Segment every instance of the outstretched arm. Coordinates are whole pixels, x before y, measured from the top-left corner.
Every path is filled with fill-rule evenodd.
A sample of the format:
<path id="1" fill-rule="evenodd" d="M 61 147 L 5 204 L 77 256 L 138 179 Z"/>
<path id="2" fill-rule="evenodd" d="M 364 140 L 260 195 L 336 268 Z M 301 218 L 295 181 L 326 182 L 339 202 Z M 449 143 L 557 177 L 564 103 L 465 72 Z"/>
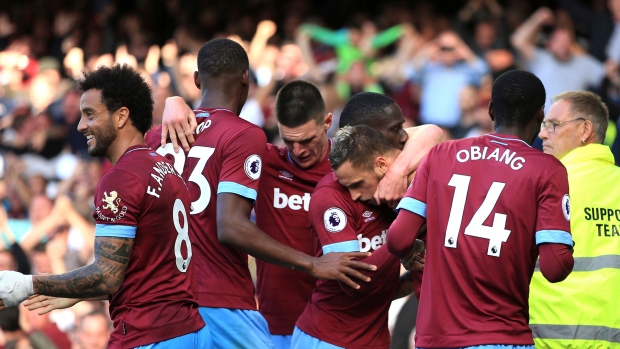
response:
<path id="1" fill-rule="evenodd" d="M 15 306 L 34 294 L 68 298 L 85 298 L 96 297 L 113 294 L 119 289 L 124 277 L 133 245 L 133 239 L 127 238 L 105 237 L 95 237 L 95 262 L 89 265 L 66 273 L 54 275 L 25 275 L 15 272 L 5 271 L 0 273 L 0 299 L 0 309 L 11 306 Z"/>
<path id="2" fill-rule="evenodd" d="M 329 253 L 317 258 L 308 255 L 276 241 L 263 232 L 253 223 L 248 218 L 252 208 L 252 201 L 232 193 L 220 193 L 217 198 L 217 213 L 218 237 L 220 242 L 245 252 L 259 259 L 287 268 L 304 271 L 319 279 L 334 279 L 339 280 L 356 289 L 360 287 L 349 277 L 354 277 L 367 282 L 371 280 L 356 269 L 375 270 L 376 266 L 356 261 L 352 259 L 368 257 L 369 253 L 354 252 L 346 253 Z"/>

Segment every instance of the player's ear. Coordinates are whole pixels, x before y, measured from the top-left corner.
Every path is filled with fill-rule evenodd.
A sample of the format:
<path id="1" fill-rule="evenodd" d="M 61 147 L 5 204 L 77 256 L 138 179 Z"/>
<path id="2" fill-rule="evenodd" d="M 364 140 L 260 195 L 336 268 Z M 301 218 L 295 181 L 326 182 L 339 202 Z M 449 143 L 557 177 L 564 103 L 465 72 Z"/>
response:
<path id="1" fill-rule="evenodd" d="M 248 86 L 249 84 L 249 70 L 245 70 L 242 75 L 242 83 L 244 86 Z"/>
<path id="2" fill-rule="evenodd" d="M 386 173 L 389 167 L 389 163 L 385 157 L 381 156 L 380 156 L 375 159 L 375 171 L 382 176 Z"/>
<path id="3" fill-rule="evenodd" d="M 195 71 L 193 76 L 194 78 L 194 82 L 196 87 L 199 89 L 201 88 L 201 84 L 200 82 L 199 75 L 198 71 Z"/>
<path id="4" fill-rule="evenodd" d="M 116 121 L 116 125 L 119 129 L 124 127 L 127 123 L 129 120 L 129 116 L 130 112 L 128 108 L 126 107 L 122 107 L 114 113 L 113 117 Z"/>
<path id="5" fill-rule="evenodd" d="M 325 131 L 326 131 L 331 127 L 333 120 L 333 118 L 332 113 L 328 113 L 325 117 L 324 121 L 325 127 Z"/>
<path id="6" fill-rule="evenodd" d="M 494 121 L 494 117 L 493 102 L 491 101 L 489 101 L 488 108 L 488 113 L 492 121 Z"/>

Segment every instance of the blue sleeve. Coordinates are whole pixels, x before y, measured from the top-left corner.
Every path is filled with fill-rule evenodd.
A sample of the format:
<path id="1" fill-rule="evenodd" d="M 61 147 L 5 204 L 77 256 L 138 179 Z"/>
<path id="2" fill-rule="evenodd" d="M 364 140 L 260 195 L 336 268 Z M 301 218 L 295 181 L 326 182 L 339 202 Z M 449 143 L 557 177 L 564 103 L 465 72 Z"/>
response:
<path id="1" fill-rule="evenodd" d="M 536 243 L 537 245 L 545 243 L 555 243 L 564 244 L 569 246 L 573 246 L 573 242 L 571 234 L 567 232 L 559 230 L 542 230 L 537 232 L 536 233 Z"/>
<path id="2" fill-rule="evenodd" d="M 120 225 L 96 224 L 95 237 L 107 237 L 130 238 L 135 238 L 136 234 L 137 226 Z"/>
<path id="3" fill-rule="evenodd" d="M 331 252 L 359 252 L 360 250 L 359 241 L 355 240 L 348 240 L 350 241 L 345 241 L 337 243 L 329 244 L 322 247 L 323 255 Z"/>
<path id="4" fill-rule="evenodd" d="M 232 193 L 252 200 L 256 200 L 257 194 L 256 190 L 234 182 L 224 181 L 218 184 L 217 194 L 224 193 Z"/>
<path id="5" fill-rule="evenodd" d="M 426 218 L 426 204 L 418 200 L 414 199 L 410 197 L 404 197 L 399 203 L 396 209 L 397 213 L 401 209 L 405 209 L 422 217 Z"/>

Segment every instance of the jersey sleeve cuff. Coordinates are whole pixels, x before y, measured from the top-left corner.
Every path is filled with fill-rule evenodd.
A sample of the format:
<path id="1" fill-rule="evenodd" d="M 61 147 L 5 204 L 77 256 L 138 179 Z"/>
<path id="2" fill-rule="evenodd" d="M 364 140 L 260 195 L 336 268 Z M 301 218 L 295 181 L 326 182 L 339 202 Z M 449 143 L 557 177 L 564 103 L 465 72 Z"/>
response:
<path id="1" fill-rule="evenodd" d="M 573 242 L 571 234 L 565 231 L 557 230 L 541 230 L 536 233 L 536 243 L 537 245 L 545 243 L 555 243 L 564 244 L 569 246 L 573 246 Z"/>
<path id="2" fill-rule="evenodd" d="M 257 196 L 257 191 L 255 190 L 234 182 L 220 182 L 218 185 L 217 194 L 224 193 L 232 193 L 252 200 L 256 200 Z"/>
<path id="3" fill-rule="evenodd" d="M 334 252 L 360 252 L 359 242 L 356 240 L 351 240 L 337 243 L 329 244 L 322 247 L 323 254 Z"/>
<path id="4" fill-rule="evenodd" d="M 95 237 L 107 237 L 130 238 L 135 238 L 136 234 L 137 226 L 118 225 L 96 224 Z"/>
<path id="5" fill-rule="evenodd" d="M 397 213 L 401 209 L 405 209 L 422 217 L 426 218 L 426 204 L 418 200 L 414 199 L 410 197 L 404 197 L 399 203 L 396 209 Z"/>

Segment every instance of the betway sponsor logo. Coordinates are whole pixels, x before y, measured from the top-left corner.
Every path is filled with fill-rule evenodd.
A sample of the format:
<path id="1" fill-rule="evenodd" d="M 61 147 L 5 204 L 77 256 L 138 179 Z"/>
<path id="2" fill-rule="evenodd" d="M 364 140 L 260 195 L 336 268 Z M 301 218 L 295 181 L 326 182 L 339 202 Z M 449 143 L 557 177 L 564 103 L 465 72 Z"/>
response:
<path id="1" fill-rule="evenodd" d="M 357 236 L 359 243 L 361 252 L 367 252 L 371 250 L 374 251 L 381 247 L 386 242 L 386 238 L 387 230 L 383 230 L 380 235 L 376 235 L 371 238 L 367 238 L 362 236 L 362 234 L 358 234 Z"/>
<path id="2" fill-rule="evenodd" d="M 285 194 L 280 192 L 280 188 L 274 188 L 274 200 L 273 202 L 274 208 L 281 209 L 288 207 L 293 210 L 299 210 L 303 208 L 306 212 L 309 210 L 309 205 L 311 197 L 311 193 L 306 193 L 302 196 L 298 195 L 294 195 L 288 196 Z"/>

